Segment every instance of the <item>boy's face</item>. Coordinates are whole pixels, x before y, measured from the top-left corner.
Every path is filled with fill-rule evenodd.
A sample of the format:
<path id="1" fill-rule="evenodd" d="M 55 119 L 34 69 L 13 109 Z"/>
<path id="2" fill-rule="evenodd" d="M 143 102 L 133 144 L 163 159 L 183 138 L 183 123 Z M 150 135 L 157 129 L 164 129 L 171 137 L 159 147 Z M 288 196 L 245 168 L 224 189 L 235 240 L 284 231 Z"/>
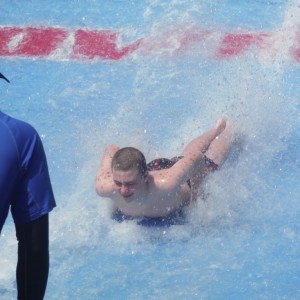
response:
<path id="1" fill-rule="evenodd" d="M 117 190 L 122 197 L 123 197 L 126 202 L 131 202 L 133 199 L 133 195 L 138 193 L 143 190 L 142 189 L 147 179 L 147 174 L 143 175 L 139 174 L 138 170 L 132 170 L 124 171 L 118 170 L 114 170 L 113 173 L 113 180 Z"/>

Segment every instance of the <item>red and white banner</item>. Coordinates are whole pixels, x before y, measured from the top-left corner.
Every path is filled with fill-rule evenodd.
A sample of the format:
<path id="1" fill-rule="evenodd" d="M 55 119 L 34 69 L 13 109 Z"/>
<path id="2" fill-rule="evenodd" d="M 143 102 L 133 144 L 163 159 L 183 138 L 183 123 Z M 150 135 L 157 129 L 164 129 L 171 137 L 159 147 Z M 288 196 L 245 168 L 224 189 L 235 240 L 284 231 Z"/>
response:
<path id="1" fill-rule="evenodd" d="M 112 30 L 68 29 L 57 27 L 20 27 L 8 26 L 6 27 L 0 27 L 0 56 L 4 57 L 25 58 L 34 58 L 60 60 L 70 60 L 74 59 L 81 60 L 119 60 L 134 54 L 149 55 L 176 55 L 184 53 L 193 48 L 193 53 L 198 53 L 212 59 L 229 59 L 233 57 L 242 55 L 250 51 L 256 51 L 260 54 L 272 57 L 281 56 L 300 64 L 300 31 L 296 32 L 276 32 L 272 33 L 266 32 L 225 32 L 213 30 L 206 30 L 194 28 L 180 28 L 154 34 L 148 37 L 144 37 L 129 43 L 124 43 L 122 40 L 126 35 L 120 31 Z"/>

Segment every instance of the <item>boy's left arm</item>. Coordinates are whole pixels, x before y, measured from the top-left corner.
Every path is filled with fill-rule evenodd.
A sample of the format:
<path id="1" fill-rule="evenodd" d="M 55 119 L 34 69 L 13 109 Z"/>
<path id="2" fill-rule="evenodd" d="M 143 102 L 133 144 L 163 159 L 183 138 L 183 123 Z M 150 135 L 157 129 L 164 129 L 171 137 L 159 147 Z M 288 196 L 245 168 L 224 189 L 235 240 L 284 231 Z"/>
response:
<path id="1" fill-rule="evenodd" d="M 111 162 L 114 155 L 119 149 L 118 145 L 113 144 L 109 144 L 106 148 L 103 155 L 100 166 L 99 170 L 97 171 L 95 183 L 97 193 L 101 196 L 109 196 L 113 191 L 114 184 L 113 182 L 111 166 Z"/>

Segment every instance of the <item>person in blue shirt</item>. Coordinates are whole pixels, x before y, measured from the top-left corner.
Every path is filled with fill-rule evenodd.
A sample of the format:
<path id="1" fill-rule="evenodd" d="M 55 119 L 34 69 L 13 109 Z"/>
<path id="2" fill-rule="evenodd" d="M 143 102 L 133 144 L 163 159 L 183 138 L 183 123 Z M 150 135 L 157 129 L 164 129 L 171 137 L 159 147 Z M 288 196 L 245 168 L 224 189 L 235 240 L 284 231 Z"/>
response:
<path id="1" fill-rule="evenodd" d="M 17 119 L 11 117 L 0 111 L 0 234 L 2 229 L 10 208 L 15 225 L 18 244 L 18 259 L 16 272 L 16 276 L 18 295 L 18 299 L 35 300 L 40 300 L 44 298 L 47 284 L 49 268 L 49 229 L 48 214 L 56 205 L 48 170 L 47 162 L 42 142 L 36 130 L 29 124 Z M 0 77 L 8 82 L 8 80 L 4 75 L 0 73 Z"/>

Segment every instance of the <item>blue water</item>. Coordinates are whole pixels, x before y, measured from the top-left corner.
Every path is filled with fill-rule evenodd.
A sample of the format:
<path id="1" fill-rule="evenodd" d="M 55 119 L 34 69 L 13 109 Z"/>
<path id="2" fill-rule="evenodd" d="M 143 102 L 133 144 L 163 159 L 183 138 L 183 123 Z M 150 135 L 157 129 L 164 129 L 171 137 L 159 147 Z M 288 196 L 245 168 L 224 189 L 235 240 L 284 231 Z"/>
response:
<path id="1" fill-rule="evenodd" d="M 226 60 L 210 59 L 199 54 L 196 46 L 181 56 L 147 55 L 140 54 L 118 61 L 67 61 L 40 59 L 0 58 L 0 71 L 11 80 L 11 85 L 1 81 L 0 107 L 2 111 L 32 123 L 42 136 L 58 206 L 50 215 L 50 244 L 51 264 L 46 299 L 300 299 L 300 256 L 299 156 L 300 126 L 299 117 L 300 73 L 299 64 L 288 59 L 284 52 L 287 43 L 277 43 L 277 56 L 250 51 L 241 56 Z M 134 145 L 142 149 L 149 160 L 159 156 L 173 156 L 180 153 L 184 144 L 210 127 L 219 115 L 227 115 L 245 135 L 243 151 L 237 156 L 235 152 L 220 171 L 213 174 L 206 183 L 207 202 L 199 201 L 196 207 L 188 213 L 188 224 L 159 228 L 150 228 L 139 226 L 130 221 L 119 224 L 111 220 L 109 201 L 98 197 L 94 190 L 94 178 L 105 143 Z M 221 1 L 217 4 L 210 1 L 56 1 L 27 1 L 1 1 L 0 25 L 32 26 L 45 25 L 72 28 L 120 29 L 128 33 L 125 39 L 132 42 L 143 36 L 154 36 L 167 28 L 180 28 L 181 24 L 228 31 L 240 30 L 278 32 L 284 28 L 289 35 L 299 26 L 299 3 L 286 1 Z M 15 281 L 16 245 L 13 223 L 10 217 L 4 227 L 0 241 L 0 299 L 15 299 L 16 293 Z"/>

